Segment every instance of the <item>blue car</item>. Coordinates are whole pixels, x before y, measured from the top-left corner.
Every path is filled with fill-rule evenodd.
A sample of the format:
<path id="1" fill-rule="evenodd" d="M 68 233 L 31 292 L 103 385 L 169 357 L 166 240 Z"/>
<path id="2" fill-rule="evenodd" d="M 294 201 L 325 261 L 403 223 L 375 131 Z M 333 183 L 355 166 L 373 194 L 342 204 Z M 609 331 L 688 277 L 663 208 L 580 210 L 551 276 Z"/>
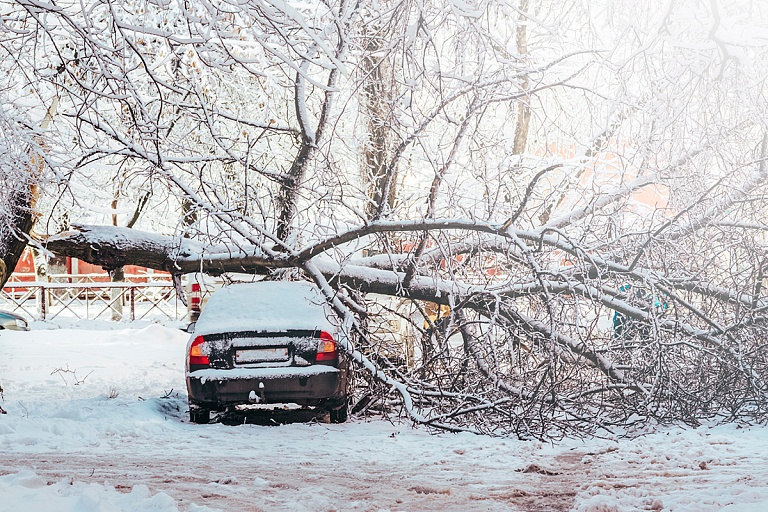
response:
<path id="1" fill-rule="evenodd" d="M 0 311 L 0 330 L 6 330 L 27 331 L 29 330 L 27 321 L 22 317 L 13 313 L 2 311 Z"/>

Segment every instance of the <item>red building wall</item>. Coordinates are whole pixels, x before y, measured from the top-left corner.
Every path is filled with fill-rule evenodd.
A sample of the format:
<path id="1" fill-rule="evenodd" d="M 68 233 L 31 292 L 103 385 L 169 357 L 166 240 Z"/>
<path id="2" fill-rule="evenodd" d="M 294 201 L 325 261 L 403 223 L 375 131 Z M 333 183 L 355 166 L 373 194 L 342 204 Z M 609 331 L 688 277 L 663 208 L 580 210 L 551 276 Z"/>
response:
<path id="1" fill-rule="evenodd" d="M 25 249 L 19 261 L 14 270 L 14 273 L 34 273 L 34 264 L 32 254 L 29 249 Z M 27 280 L 35 280 L 33 279 L 24 279 Z"/>
<path id="2" fill-rule="evenodd" d="M 70 258 L 66 258 L 66 264 L 67 274 L 104 274 L 92 280 L 99 282 L 109 282 L 110 280 L 107 271 L 100 266 L 88 263 L 78 260 L 73 260 Z M 34 263 L 31 250 L 27 247 L 14 270 L 14 274 L 34 274 Z M 169 275 L 169 273 L 161 271 L 147 269 L 147 268 L 134 265 L 125 265 L 124 270 L 126 275 Z M 36 277 L 32 276 L 16 276 L 16 279 L 26 281 L 34 281 Z M 148 278 L 139 278 L 130 280 L 134 282 L 146 282 Z"/>

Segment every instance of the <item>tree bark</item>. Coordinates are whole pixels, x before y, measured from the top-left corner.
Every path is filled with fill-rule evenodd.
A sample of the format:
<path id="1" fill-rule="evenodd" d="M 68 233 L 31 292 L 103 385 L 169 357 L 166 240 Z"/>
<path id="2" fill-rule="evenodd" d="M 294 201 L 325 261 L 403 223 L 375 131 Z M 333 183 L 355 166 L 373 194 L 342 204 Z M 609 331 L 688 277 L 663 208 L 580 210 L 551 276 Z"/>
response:
<path id="1" fill-rule="evenodd" d="M 112 313 L 111 318 L 114 322 L 122 320 L 123 316 L 124 289 L 113 288 L 111 297 L 112 303 Z M 151 195 L 148 191 L 140 197 L 133 214 L 125 227 L 132 228 L 138 220 Z M 121 266 L 114 269 L 109 272 L 110 276 L 112 282 L 125 282 L 125 276 L 124 267 Z M 113 210 L 116 210 L 118 203 L 119 192 L 116 192 L 112 205 Z M 112 214 L 113 226 L 118 226 L 118 221 L 117 214 Z"/>
<path id="2" fill-rule="evenodd" d="M 363 114 L 367 119 L 367 137 L 364 149 L 363 174 L 370 202 L 366 206 L 365 212 L 369 220 L 375 219 L 377 207 L 382 201 L 388 165 L 392 152 L 391 126 L 388 120 L 392 109 L 391 104 L 394 93 L 392 70 L 389 61 L 385 58 L 376 55 L 386 43 L 380 34 L 375 32 L 367 38 L 366 50 L 370 54 L 363 59 L 362 70 L 364 74 L 363 89 L 364 93 L 361 108 Z M 396 166 L 393 171 L 392 183 L 387 193 L 386 203 L 391 210 L 394 206 L 396 194 L 397 172 Z"/>
<path id="3" fill-rule="evenodd" d="M 22 158 L 17 157 L 17 162 L 26 167 L 22 173 L 22 177 L 13 185 L 13 189 L 5 196 L 10 217 L 6 226 L 0 226 L 0 290 L 4 286 L 10 277 L 19 261 L 27 244 L 28 238 L 36 220 L 36 213 L 35 209 L 39 193 L 38 185 L 45 166 L 44 160 L 37 151 L 45 150 L 45 145 L 41 138 L 35 137 L 34 144 L 30 145 Z M 52 102 L 40 126 L 43 130 L 47 129 L 58 107 L 57 96 Z"/>
<path id="4" fill-rule="evenodd" d="M 10 197 L 10 208 L 12 215 L 10 223 L 4 231 L 5 239 L 0 241 L 0 289 L 5 285 L 20 259 L 27 244 L 27 238 L 34 224 L 33 201 L 33 194 L 28 184 L 20 184 Z"/>
<path id="5" fill-rule="evenodd" d="M 530 104 L 530 97 L 526 95 L 519 101 L 518 108 L 517 123 L 514 140 L 513 154 L 520 155 L 524 153 L 526 148 L 531 115 Z M 526 16 L 521 13 L 516 35 L 517 50 L 521 58 L 527 56 L 528 52 L 527 42 L 526 21 Z M 524 91 L 529 91 L 529 77 L 527 74 L 523 77 L 521 86 Z M 528 10 L 528 0 L 521 0 L 520 10 L 524 12 Z"/>

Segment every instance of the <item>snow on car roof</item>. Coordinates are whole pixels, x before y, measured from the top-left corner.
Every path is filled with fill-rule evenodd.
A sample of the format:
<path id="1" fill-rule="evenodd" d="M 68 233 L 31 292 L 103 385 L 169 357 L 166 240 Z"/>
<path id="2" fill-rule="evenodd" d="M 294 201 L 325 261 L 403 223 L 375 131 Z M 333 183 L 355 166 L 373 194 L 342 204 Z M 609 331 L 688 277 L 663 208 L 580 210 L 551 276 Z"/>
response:
<path id="1" fill-rule="evenodd" d="M 265 281 L 261 282 L 234 284 L 213 293 L 195 326 L 194 335 L 203 335 L 229 332 L 258 331 L 276 332 L 290 330 L 312 330 L 317 329 L 333 332 L 337 330 L 332 321 L 334 317 L 318 288 L 307 282 Z"/>

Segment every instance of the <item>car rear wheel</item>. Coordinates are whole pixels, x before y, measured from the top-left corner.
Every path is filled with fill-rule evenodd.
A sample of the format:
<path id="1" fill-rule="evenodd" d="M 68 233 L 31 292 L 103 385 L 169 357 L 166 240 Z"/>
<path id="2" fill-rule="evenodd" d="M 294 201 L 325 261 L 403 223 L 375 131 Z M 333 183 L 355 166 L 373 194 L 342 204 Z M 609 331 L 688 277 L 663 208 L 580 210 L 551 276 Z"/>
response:
<path id="1" fill-rule="evenodd" d="M 330 412 L 330 419 L 331 423 L 343 423 L 347 420 L 348 416 L 348 401 L 345 401 L 341 407 L 337 409 L 332 409 L 328 412 Z"/>
<path id="2" fill-rule="evenodd" d="M 190 407 L 189 413 L 190 417 L 190 422 L 198 424 L 205 424 L 209 423 L 210 419 L 210 411 L 206 409 L 196 408 Z"/>

